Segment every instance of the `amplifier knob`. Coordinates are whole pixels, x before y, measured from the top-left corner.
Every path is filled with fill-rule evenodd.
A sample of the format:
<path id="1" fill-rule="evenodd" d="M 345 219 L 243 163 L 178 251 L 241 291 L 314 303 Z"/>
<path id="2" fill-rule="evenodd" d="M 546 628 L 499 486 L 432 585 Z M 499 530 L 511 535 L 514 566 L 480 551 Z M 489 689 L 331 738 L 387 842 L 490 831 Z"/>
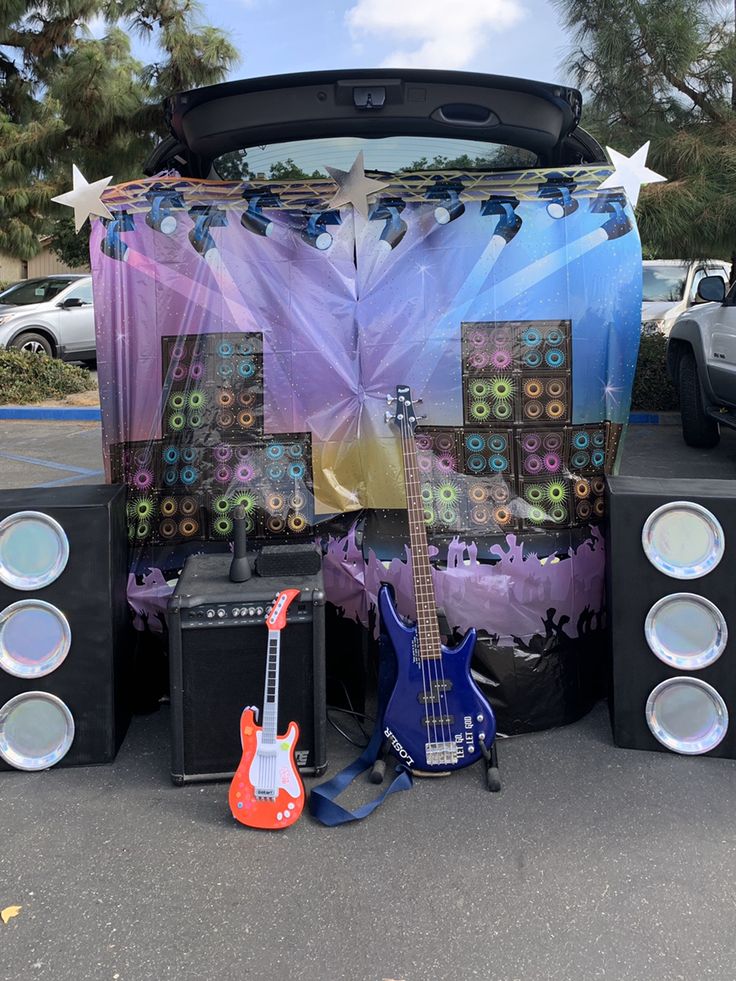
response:
<path id="1" fill-rule="evenodd" d="M 259 606 L 256 610 L 256 614 L 259 616 L 262 616 L 264 612 L 263 608 Z"/>
<path id="2" fill-rule="evenodd" d="M 240 612 L 239 608 L 235 607 L 237 608 L 233 608 L 232 614 L 234 617 L 238 617 L 240 613 Z"/>
<path id="3" fill-rule="evenodd" d="M 217 617 L 221 619 L 225 617 L 226 615 L 226 610 L 223 608 L 218 608 L 217 613 Z"/>
<path id="4" fill-rule="evenodd" d="M 210 619 L 214 618 L 216 612 L 212 609 L 208 609 L 206 613 L 207 618 Z"/>
<path id="5" fill-rule="evenodd" d="M 253 607 L 249 607 L 248 609 L 248 613 L 251 617 L 256 615 L 256 609 Z"/>

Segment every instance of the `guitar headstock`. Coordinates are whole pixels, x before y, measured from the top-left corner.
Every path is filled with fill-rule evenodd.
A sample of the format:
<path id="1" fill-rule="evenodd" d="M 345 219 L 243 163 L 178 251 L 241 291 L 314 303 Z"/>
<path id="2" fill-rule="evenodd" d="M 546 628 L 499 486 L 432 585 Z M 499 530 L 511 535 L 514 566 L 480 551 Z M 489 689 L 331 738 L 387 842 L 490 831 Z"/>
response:
<path id="1" fill-rule="evenodd" d="M 395 409 L 389 410 L 385 413 L 386 422 L 393 422 L 400 430 L 402 435 L 413 436 L 417 428 L 418 420 L 427 416 L 417 416 L 414 406 L 420 403 L 421 398 L 413 402 L 409 385 L 397 385 L 396 396 L 387 396 L 387 402 L 390 406 L 395 403 Z"/>
<path id="2" fill-rule="evenodd" d="M 269 630 L 278 631 L 282 630 L 286 625 L 286 620 L 287 610 L 296 597 L 300 594 L 300 590 L 296 589 L 287 589 L 280 592 L 276 597 L 273 603 L 269 608 L 265 620 L 266 624 Z"/>

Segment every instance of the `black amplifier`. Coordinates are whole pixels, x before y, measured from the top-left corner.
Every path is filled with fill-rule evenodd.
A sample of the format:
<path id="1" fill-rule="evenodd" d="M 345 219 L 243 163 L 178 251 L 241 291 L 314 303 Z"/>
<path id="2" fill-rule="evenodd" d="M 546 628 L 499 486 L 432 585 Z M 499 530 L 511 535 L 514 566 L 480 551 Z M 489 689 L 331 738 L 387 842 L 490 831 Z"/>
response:
<path id="1" fill-rule="evenodd" d="M 189 781 L 228 779 L 234 774 L 241 757 L 239 722 L 243 708 L 248 705 L 262 707 L 268 633 L 265 623 L 266 609 L 280 590 L 298 588 L 302 593 L 290 606 L 281 639 L 278 732 L 285 732 L 291 720 L 299 724 L 300 736 L 295 755 L 300 772 L 317 776 L 326 770 L 326 744 L 324 587 L 322 574 L 251 579 L 243 583 L 232 583 L 229 578 L 231 554 L 193 555 L 187 561 L 169 605 L 172 754 L 172 780 L 178 785 Z"/>

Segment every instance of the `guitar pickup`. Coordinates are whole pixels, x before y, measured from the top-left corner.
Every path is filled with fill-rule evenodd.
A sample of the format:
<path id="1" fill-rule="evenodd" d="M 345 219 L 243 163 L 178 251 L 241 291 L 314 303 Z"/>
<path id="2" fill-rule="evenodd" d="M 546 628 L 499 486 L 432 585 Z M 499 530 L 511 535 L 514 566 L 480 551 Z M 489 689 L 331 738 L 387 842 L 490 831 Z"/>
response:
<path id="1" fill-rule="evenodd" d="M 438 716 L 428 716 L 422 719 L 422 726 L 444 725 L 451 726 L 454 724 L 455 718 L 453 715 L 440 715 Z"/>
<path id="2" fill-rule="evenodd" d="M 417 697 L 420 704 L 439 703 L 439 694 L 452 691 L 452 682 L 445 680 L 439 680 L 432 683 L 429 691 L 423 691 L 418 693 Z"/>

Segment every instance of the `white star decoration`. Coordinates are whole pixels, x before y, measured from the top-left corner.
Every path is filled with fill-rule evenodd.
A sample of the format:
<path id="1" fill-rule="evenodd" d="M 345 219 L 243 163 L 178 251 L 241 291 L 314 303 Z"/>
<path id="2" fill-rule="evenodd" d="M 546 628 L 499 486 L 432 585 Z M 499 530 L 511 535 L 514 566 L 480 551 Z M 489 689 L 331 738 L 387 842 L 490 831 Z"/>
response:
<path id="1" fill-rule="evenodd" d="M 328 204 L 328 208 L 335 209 L 350 203 L 364 218 L 368 218 L 368 208 L 367 197 L 389 187 L 390 185 L 366 177 L 364 169 L 363 151 L 360 151 L 349 171 L 344 171 L 327 166 L 325 168 L 338 185 L 338 189 L 334 196 Z"/>
<path id="2" fill-rule="evenodd" d="M 51 200 L 74 209 L 75 228 L 78 233 L 85 221 L 92 215 L 96 215 L 112 219 L 112 214 L 101 199 L 102 193 L 112 180 L 112 175 L 89 184 L 77 167 L 73 164 L 72 168 L 73 180 L 73 190 L 52 198 Z"/>
<path id="3" fill-rule="evenodd" d="M 650 144 L 648 140 L 644 145 L 637 150 L 632 156 L 628 157 L 609 147 L 606 148 L 614 168 L 614 172 L 599 185 L 599 189 L 615 187 L 623 187 L 632 207 L 636 206 L 641 186 L 650 183 L 666 181 L 666 177 L 658 174 L 645 166 Z"/>

